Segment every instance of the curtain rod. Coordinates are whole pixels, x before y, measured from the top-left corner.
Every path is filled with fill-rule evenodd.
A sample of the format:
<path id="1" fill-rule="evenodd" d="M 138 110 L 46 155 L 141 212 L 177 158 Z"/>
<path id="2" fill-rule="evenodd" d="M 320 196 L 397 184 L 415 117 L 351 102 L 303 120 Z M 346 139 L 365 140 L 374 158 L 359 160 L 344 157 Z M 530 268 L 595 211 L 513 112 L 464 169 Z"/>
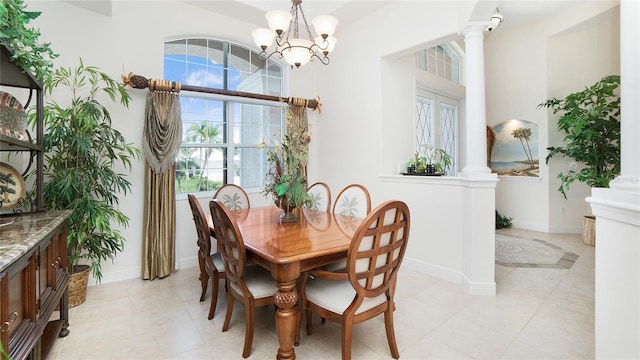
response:
<path id="1" fill-rule="evenodd" d="M 128 85 L 134 88 L 140 89 L 149 88 L 150 91 L 160 91 L 178 93 L 182 90 L 213 94 L 225 95 L 264 100 L 283 102 L 293 106 L 306 107 L 316 110 L 321 111 L 321 105 L 317 99 L 307 99 L 290 97 L 286 98 L 275 96 L 244 92 L 229 90 L 218 89 L 188 85 L 183 85 L 179 82 L 166 80 L 148 79 L 142 76 L 131 73 L 121 76 L 125 86 Z"/>

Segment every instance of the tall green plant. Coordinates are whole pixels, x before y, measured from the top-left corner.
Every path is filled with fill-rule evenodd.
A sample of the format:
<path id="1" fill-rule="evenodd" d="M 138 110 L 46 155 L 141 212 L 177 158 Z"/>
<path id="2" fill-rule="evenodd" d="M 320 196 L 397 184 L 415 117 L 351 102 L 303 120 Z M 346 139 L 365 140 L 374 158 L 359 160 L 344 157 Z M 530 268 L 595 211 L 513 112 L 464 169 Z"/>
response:
<path id="1" fill-rule="evenodd" d="M 564 140 L 567 146 L 556 146 L 548 147 L 549 153 L 546 158 L 546 164 L 552 158 L 557 155 L 570 158 L 583 165 L 581 169 L 570 169 L 566 172 L 560 172 L 557 177 L 562 182 L 558 189 L 565 197 L 571 183 L 577 180 L 593 187 L 609 187 L 609 181 L 615 178 L 620 172 L 620 98 L 616 91 L 620 85 L 620 75 L 609 75 L 582 91 L 567 95 L 564 99 L 551 98 L 538 105 L 538 108 L 547 108 L 552 109 L 554 114 L 561 112 L 556 128 L 565 133 Z"/>
<path id="2" fill-rule="evenodd" d="M 124 248 L 125 237 L 113 225 L 128 226 L 129 219 L 118 207 L 118 194 L 129 192 L 131 184 L 123 174 L 117 172 L 116 166 L 122 165 L 130 171 L 133 159 L 139 157 L 140 150 L 127 142 L 122 134 L 112 126 L 112 120 L 109 111 L 99 100 L 106 95 L 113 102 L 128 108 L 130 96 L 125 88 L 105 73 L 92 66 L 85 66 L 81 59 L 77 68 L 60 68 L 45 78 L 44 91 L 46 95 L 62 96 L 66 92 L 70 99 L 68 104 L 60 104 L 52 100 L 45 103 L 43 116 L 46 132 L 44 139 L 45 161 L 45 175 L 44 194 L 45 206 L 49 209 L 72 209 L 73 213 L 69 216 L 68 247 L 70 262 L 75 267 L 82 259 L 89 260 L 95 279 L 102 280 L 101 261 L 111 259 Z M 34 114 L 30 114 L 30 122 L 35 121 Z"/>
<path id="3" fill-rule="evenodd" d="M 16 64 L 26 73 L 34 74 L 37 79 L 41 80 L 52 70 L 53 66 L 52 60 L 58 56 L 50 47 L 50 43 L 43 43 L 39 42 L 40 32 L 37 28 L 28 27 L 28 23 L 41 15 L 41 12 L 26 11 L 26 6 L 22 0 L 0 0 L 0 44 L 12 50 L 12 61 Z"/>

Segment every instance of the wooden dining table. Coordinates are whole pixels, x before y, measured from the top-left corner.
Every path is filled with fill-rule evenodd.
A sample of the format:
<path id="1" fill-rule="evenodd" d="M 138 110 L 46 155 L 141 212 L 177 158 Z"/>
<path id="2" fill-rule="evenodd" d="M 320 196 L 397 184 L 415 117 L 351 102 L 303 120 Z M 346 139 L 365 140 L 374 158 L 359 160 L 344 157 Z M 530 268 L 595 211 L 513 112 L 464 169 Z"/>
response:
<path id="1" fill-rule="evenodd" d="M 296 307 L 298 300 L 296 285 L 302 273 L 345 257 L 352 237 L 362 219 L 325 212 L 298 208 L 298 219 L 294 222 L 287 223 L 279 221 L 282 210 L 274 206 L 257 207 L 233 211 L 233 215 L 238 224 L 248 254 L 256 263 L 270 271 L 277 284 L 278 292 L 274 294 L 276 307 L 276 327 L 279 345 L 276 359 L 295 359 L 294 343 L 298 342 L 296 330 L 298 318 L 298 311 Z"/>

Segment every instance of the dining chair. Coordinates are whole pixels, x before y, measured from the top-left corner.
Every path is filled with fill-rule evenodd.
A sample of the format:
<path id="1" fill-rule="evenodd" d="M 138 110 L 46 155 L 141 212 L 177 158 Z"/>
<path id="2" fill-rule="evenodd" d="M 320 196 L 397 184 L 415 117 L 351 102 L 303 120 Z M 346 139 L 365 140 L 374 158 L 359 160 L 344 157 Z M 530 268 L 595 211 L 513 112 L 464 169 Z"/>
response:
<path id="1" fill-rule="evenodd" d="M 347 216 L 364 218 L 371 210 L 371 204 L 370 195 L 366 187 L 360 184 L 350 184 L 343 188 L 338 195 L 333 205 L 332 212 L 338 214 Z"/>
<path id="2" fill-rule="evenodd" d="M 353 233 L 360 224 L 359 220 L 350 218 L 364 218 L 371 210 L 371 202 L 369 193 L 366 187 L 360 184 L 350 184 L 340 191 L 333 206 L 333 215 L 336 222 L 343 230 L 346 233 Z M 341 259 L 333 262 L 322 267 L 323 270 L 337 272 L 346 270 L 346 259 Z"/>
<path id="3" fill-rule="evenodd" d="M 393 358 L 398 359 L 399 355 L 394 330 L 393 313 L 395 309 L 394 297 L 398 272 L 404 256 L 409 236 L 410 222 L 410 215 L 408 207 L 403 201 L 386 201 L 374 209 L 363 221 L 354 235 L 347 253 L 347 273 L 334 273 L 321 270 L 311 270 L 309 275 L 301 283 L 302 306 L 307 318 L 307 334 L 312 335 L 311 313 L 314 313 L 325 319 L 342 324 L 342 360 L 351 359 L 352 332 L 353 325 L 373 318 L 383 313 L 388 344 Z"/>
<path id="4" fill-rule="evenodd" d="M 215 199 L 221 199 L 227 208 L 232 211 L 250 208 L 250 203 L 249 198 L 245 190 L 241 187 L 237 185 L 233 184 L 225 184 L 217 190 L 213 197 Z"/>
<path id="5" fill-rule="evenodd" d="M 331 208 L 331 192 L 329 187 L 326 183 L 322 182 L 316 182 L 308 187 L 307 191 L 312 197 L 312 202 L 311 209 L 317 211 L 324 211 L 329 212 Z"/>
<path id="6" fill-rule="evenodd" d="M 218 285 L 220 278 L 225 279 L 226 285 L 226 276 L 221 256 L 217 249 L 212 252 L 210 227 L 203 211 L 196 197 L 192 194 L 188 194 L 188 199 L 196 229 L 197 235 L 198 255 L 198 259 L 200 270 L 200 278 L 202 290 L 200 301 L 204 301 L 207 289 L 208 280 L 212 279 L 212 292 L 210 308 L 208 316 L 209 321 L 213 318 L 217 305 L 218 289 Z"/>
<path id="7" fill-rule="evenodd" d="M 247 266 L 247 257 L 244 242 L 236 222 L 224 204 L 220 199 L 213 199 L 209 204 L 215 232 L 215 236 L 218 240 L 219 248 L 223 261 L 227 278 L 229 283 L 227 311 L 222 330 L 224 332 L 228 331 L 234 304 L 234 299 L 243 304 L 245 308 L 245 341 L 242 356 L 245 358 L 250 356 L 255 326 L 255 308 L 260 306 L 275 305 L 274 295 L 278 290 L 276 284 L 269 271 L 259 266 Z"/>

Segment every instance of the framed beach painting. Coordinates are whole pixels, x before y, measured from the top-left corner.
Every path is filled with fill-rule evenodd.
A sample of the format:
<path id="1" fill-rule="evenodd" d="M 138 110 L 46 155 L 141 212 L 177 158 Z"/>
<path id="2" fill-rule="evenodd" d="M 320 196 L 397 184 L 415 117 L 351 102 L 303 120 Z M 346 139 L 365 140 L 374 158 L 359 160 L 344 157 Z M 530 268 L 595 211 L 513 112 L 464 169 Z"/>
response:
<path id="1" fill-rule="evenodd" d="M 539 177 L 539 132 L 537 124 L 524 120 L 512 119 L 496 125 L 492 128 L 495 141 L 491 150 L 491 166 L 492 172 L 505 176 Z"/>

